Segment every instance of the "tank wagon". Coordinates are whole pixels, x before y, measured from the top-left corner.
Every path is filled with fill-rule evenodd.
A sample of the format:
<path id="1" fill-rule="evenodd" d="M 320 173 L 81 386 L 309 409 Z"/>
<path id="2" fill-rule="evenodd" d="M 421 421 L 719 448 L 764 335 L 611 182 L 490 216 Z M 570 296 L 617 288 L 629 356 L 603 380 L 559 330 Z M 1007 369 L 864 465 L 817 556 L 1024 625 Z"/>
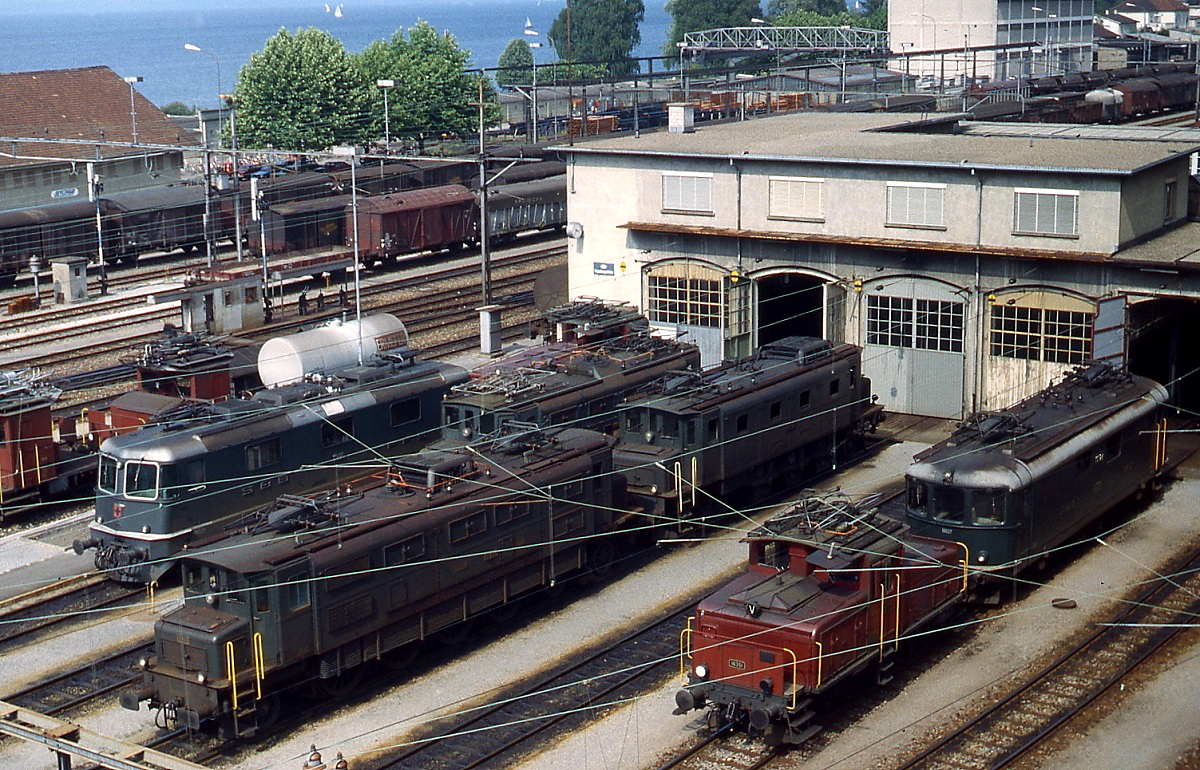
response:
<path id="1" fill-rule="evenodd" d="M 874 507 L 838 496 L 808 498 L 748 534 L 749 558 L 745 572 L 700 602 L 683 635 L 681 663 L 685 686 L 675 694 L 676 715 L 704 709 L 711 730 L 731 722 L 772 745 L 802 743 L 820 729 L 815 698 L 874 665 L 882 682 L 901 642 L 932 623 L 963 597 L 967 585 L 961 545 L 913 536 L 900 521 L 879 515 Z"/>
<path id="2" fill-rule="evenodd" d="M 73 543 L 77 553 L 95 550 L 95 565 L 118 581 L 143 583 L 157 580 L 173 563 L 174 557 L 190 543 L 217 531 L 233 517 L 285 494 L 302 494 L 367 476 L 385 464 L 380 458 L 420 448 L 438 435 L 441 399 L 451 386 L 466 379 L 466 370 L 446 363 L 419 361 L 408 348 L 402 324 L 392 316 L 364 318 L 367 365 L 357 366 L 354 323 L 268 341 L 260 352 L 259 371 L 266 388 L 249 398 L 232 399 L 210 404 L 190 404 L 139 430 L 110 438 L 101 443 L 96 496 L 96 513 L 88 538 Z"/>
<path id="3" fill-rule="evenodd" d="M 1166 460 L 1166 431 L 1158 413 L 1168 397 L 1164 387 L 1150 380 L 1098 363 L 1075 368 L 1058 384 L 1000 412 L 979 414 L 966 421 L 952 436 L 916 456 L 906 475 L 906 518 L 914 533 L 960 542 L 966 545 L 974 573 L 1014 573 L 1068 540 L 1120 502 L 1156 478 Z"/>
<path id="4" fill-rule="evenodd" d="M 837 464 L 864 432 L 872 432 L 884 416 L 871 393 L 869 379 L 861 375 L 861 348 L 850 344 L 835 345 L 819 338 L 792 336 L 762 346 L 756 354 L 703 372 L 680 372 L 665 377 L 628 399 L 620 413 L 620 439 L 615 462 L 628 479 L 630 493 L 654 525 L 677 531 L 690 529 L 708 513 L 724 514 L 729 508 L 713 499 L 738 494 L 741 505 Z"/>
<path id="5" fill-rule="evenodd" d="M 211 546 L 198 542 L 182 560 L 185 603 L 156 622 L 154 655 L 143 661 L 142 689 L 121 695 L 122 706 L 137 711 L 143 700 L 160 713 L 156 722 L 194 727 L 214 721 L 231 734 L 246 734 L 274 720 L 289 689 L 315 686 L 333 694 L 351 685 L 368 661 L 404 666 L 421 640 L 443 633 L 574 572 L 605 569 L 611 550 L 599 546 L 611 529 L 612 511 L 619 502 L 611 471 L 611 439 L 592 431 L 561 429 L 535 437 L 471 450 L 425 451 L 396 460 L 385 485 L 362 493 L 340 491 L 313 498 L 289 497 L 237 523 L 230 536 Z"/>

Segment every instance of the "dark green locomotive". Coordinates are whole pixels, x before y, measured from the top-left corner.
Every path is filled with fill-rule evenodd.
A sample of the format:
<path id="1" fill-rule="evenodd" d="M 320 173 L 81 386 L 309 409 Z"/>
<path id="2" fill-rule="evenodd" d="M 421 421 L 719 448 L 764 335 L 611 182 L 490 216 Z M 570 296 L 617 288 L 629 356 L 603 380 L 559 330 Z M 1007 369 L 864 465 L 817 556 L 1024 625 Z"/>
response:
<path id="1" fill-rule="evenodd" d="M 1068 372 L 1062 382 L 999 412 L 973 416 L 948 438 L 916 456 L 907 473 L 907 521 L 914 534 L 962 543 L 973 571 L 1014 573 L 1066 542 L 1122 500 L 1153 480 L 1166 462 L 1165 430 L 1158 414 L 1168 395 L 1162 385 L 1103 364 L 1094 364 Z"/>
<path id="2" fill-rule="evenodd" d="M 317 499 L 287 497 L 246 522 L 236 535 L 193 549 L 182 561 L 186 604 L 156 623 L 155 656 L 145 661 L 142 690 L 122 695 L 121 704 L 136 711 L 143 699 L 160 712 L 159 722 L 195 727 L 214 720 L 234 734 L 244 734 L 272 720 L 290 689 L 313 682 L 337 692 L 370 661 L 403 662 L 415 643 L 483 614 L 572 572 L 604 570 L 612 555 L 607 539 L 620 487 L 612 475 L 611 438 L 587 430 L 563 429 L 547 434 L 526 434 L 484 449 L 428 450 L 400 459 L 384 485 L 361 494 L 346 490 Z"/>

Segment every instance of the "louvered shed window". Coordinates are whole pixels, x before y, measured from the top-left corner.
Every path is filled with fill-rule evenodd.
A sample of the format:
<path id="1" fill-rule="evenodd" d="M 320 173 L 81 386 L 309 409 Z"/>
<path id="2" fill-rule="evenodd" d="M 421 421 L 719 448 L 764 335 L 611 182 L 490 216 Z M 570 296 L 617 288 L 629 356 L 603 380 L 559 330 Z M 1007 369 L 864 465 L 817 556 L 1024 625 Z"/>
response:
<path id="1" fill-rule="evenodd" d="M 823 221 L 823 180 L 811 178 L 769 177 L 769 203 L 768 218 L 775 219 L 810 221 Z"/>
<path id="2" fill-rule="evenodd" d="M 712 193 L 712 174 L 689 174 L 673 172 L 664 172 L 662 179 L 662 210 L 671 212 L 713 214 Z"/>
<path id="3" fill-rule="evenodd" d="M 1014 195 L 1014 233 L 1073 237 L 1077 236 L 1078 208 L 1078 191 L 1066 191 L 1016 189 Z"/>
<path id="4" fill-rule="evenodd" d="M 887 182 L 887 225 L 894 226 L 928 228 L 944 228 L 944 203 L 946 184 L 937 184 L 898 182 Z"/>

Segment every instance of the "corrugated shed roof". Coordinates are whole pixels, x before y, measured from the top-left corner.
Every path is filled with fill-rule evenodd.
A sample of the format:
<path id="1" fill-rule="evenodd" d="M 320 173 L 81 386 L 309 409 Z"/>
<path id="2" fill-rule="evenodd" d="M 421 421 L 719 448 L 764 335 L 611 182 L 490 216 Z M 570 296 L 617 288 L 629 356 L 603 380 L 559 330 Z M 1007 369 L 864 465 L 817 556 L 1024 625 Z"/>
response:
<path id="1" fill-rule="evenodd" d="M 107 66 L 0 74 L 0 136 L 12 138 L 33 138 L 120 142 L 133 142 L 133 112 L 137 118 L 138 143 L 155 145 L 196 146 L 195 140 L 146 98 L 134 89 L 134 109 L 131 114 L 130 85 Z M 69 144 L 38 142 L 16 144 L 17 155 L 41 158 L 86 159 L 107 158 L 131 154 L 129 148 L 107 147 L 91 144 Z M 45 162 L 0 157 L 0 167 Z M 0 148 L 6 155 L 14 152 L 10 143 Z"/>

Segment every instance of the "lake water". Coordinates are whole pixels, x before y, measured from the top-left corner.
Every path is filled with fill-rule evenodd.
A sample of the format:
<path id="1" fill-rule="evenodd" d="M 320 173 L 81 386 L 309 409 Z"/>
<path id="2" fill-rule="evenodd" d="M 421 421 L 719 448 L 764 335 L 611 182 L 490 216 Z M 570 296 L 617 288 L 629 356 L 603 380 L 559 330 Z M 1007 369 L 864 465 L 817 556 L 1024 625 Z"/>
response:
<path id="1" fill-rule="evenodd" d="M 30 3 L 4 3 L 0 11 L 0 71 L 15 72 L 107 65 L 122 77 L 139 76 L 145 79 L 136 86 L 143 95 L 160 106 L 172 101 L 215 108 L 218 93 L 232 91 L 238 71 L 277 31 L 314 27 L 329 31 L 352 52 L 359 52 L 372 41 L 391 38 L 397 29 L 407 30 L 423 19 L 455 36 L 460 46 L 472 52 L 472 67 L 495 67 L 503 49 L 513 38 L 521 38 L 527 17 L 543 37 L 565 4 L 563 0 L 343 0 L 341 18 L 325 10 L 324 0 L 249 2 L 232 5 L 200 0 L 163 0 L 158 3 L 66 0 L 36 0 Z M 637 56 L 658 56 L 671 20 L 663 7 L 665 0 L 648 0 Z M 556 57 L 548 45 L 536 53 L 539 63 L 548 63 Z M 203 53 L 184 50 L 185 42 L 202 47 Z"/>

